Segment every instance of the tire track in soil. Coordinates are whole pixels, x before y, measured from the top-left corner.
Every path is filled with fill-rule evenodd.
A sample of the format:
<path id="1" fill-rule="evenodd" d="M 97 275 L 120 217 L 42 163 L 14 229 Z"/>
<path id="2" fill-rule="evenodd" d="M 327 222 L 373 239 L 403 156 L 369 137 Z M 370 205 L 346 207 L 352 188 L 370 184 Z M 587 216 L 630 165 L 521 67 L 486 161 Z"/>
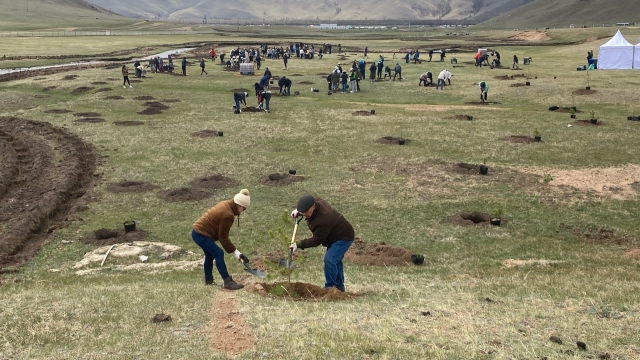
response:
<path id="1" fill-rule="evenodd" d="M 22 265 L 37 253 L 47 236 L 57 227 L 64 226 L 66 216 L 74 206 L 86 202 L 85 192 L 93 185 L 93 177 L 96 167 L 96 160 L 93 147 L 75 135 L 48 123 L 21 119 L 12 117 L 0 117 L 0 148 L 3 160 L 0 172 L 0 223 L 3 227 L 0 231 L 0 274 Z"/>
<path id="2" fill-rule="evenodd" d="M 214 295 L 212 300 L 210 313 L 211 317 L 207 331 L 210 347 L 213 351 L 225 353 L 227 357 L 234 357 L 246 352 L 255 350 L 255 347 L 251 331 L 244 318 L 238 309 L 238 301 L 235 292 L 224 290 L 218 290 Z"/>

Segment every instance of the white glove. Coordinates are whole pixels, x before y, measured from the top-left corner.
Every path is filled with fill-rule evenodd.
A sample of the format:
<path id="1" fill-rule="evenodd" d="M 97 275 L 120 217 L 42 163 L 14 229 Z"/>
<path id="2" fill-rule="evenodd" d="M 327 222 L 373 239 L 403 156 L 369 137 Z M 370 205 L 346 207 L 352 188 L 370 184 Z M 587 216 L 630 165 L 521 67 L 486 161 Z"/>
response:
<path id="1" fill-rule="evenodd" d="M 234 255 L 236 259 L 240 260 L 240 258 L 242 254 L 240 251 L 236 249 L 234 252 Z"/>
<path id="2" fill-rule="evenodd" d="M 294 243 L 290 245 L 289 249 L 290 249 L 292 253 L 296 251 L 297 249 L 297 245 L 294 241 Z"/>
<path id="3" fill-rule="evenodd" d="M 297 209 L 294 209 L 291 213 L 291 217 L 294 219 L 298 218 L 300 215 L 300 214 Z"/>

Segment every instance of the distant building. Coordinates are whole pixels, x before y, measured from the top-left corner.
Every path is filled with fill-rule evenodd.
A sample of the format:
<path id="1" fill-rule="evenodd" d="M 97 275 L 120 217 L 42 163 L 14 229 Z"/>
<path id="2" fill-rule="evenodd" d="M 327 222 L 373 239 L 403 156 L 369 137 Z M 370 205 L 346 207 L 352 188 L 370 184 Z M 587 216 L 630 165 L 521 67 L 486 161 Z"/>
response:
<path id="1" fill-rule="evenodd" d="M 345 26 L 340 26 L 336 24 L 320 24 L 316 26 L 314 25 L 311 26 L 314 27 L 318 27 L 322 29 L 346 29 L 349 27 Z"/>

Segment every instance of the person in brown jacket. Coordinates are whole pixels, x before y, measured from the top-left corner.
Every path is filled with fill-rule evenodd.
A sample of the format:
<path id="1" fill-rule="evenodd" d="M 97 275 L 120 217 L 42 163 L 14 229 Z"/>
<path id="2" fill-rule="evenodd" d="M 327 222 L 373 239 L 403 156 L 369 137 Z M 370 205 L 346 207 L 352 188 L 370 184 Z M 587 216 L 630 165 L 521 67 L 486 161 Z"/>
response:
<path id="1" fill-rule="evenodd" d="M 236 283 L 228 273 L 224 259 L 224 251 L 214 242 L 219 241 L 221 246 L 228 253 L 233 253 L 236 259 L 240 261 L 249 262 L 249 259 L 238 250 L 229 238 L 229 232 L 233 224 L 235 216 L 238 216 L 249 207 L 250 203 L 249 190 L 243 189 L 231 199 L 222 201 L 207 211 L 193 224 L 192 237 L 193 241 L 204 250 L 205 258 L 203 265 L 206 285 L 214 285 L 212 270 L 214 263 L 223 280 L 225 289 L 232 290 L 243 289 L 243 285 Z"/>
<path id="2" fill-rule="evenodd" d="M 128 77 L 128 69 L 126 65 L 123 65 L 121 70 L 123 77 L 123 88 L 126 88 L 126 84 L 128 83 L 130 88 L 132 88 L 130 81 Z"/>
<path id="3" fill-rule="evenodd" d="M 351 245 L 355 237 L 353 228 L 349 222 L 337 211 L 321 198 L 315 198 L 310 195 L 305 195 L 298 200 L 297 208 L 292 211 L 291 215 L 294 219 L 300 216 L 304 216 L 313 237 L 294 243 L 290 246 L 290 250 L 302 249 L 324 245 L 327 249 L 324 260 L 325 288 L 335 287 L 339 290 L 343 292 L 345 291 L 344 281 L 343 260 L 345 254 Z"/>

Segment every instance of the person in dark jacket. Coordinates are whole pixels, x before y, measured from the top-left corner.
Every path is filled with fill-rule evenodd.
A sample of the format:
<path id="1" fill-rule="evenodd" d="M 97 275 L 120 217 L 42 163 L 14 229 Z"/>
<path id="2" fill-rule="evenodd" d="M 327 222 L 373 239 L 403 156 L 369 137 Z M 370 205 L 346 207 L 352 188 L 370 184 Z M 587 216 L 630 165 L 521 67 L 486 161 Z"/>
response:
<path id="1" fill-rule="evenodd" d="M 240 107 L 240 103 L 244 104 L 245 106 L 247 105 L 246 100 L 247 95 L 248 97 L 248 92 L 243 92 L 239 93 L 234 93 L 235 109 L 234 113 L 236 114 L 240 114 L 241 112 Z"/>
<path id="2" fill-rule="evenodd" d="M 384 59 L 381 54 L 380 57 L 377 63 L 377 78 L 380 79 L 382 78 L 382 71 L 384 67 Z"/>
<path id="3" fill-rule="evenodd" d="M 202 215 L 192 226 L 192 239 L 203 250 L 205 257 L 203 266 L 205 279 L 205 285 L 214 285 L 214 281 L 212 272 L 214 263 L 224 282 L 224 289 L 231 290 L 237 290 L 243 288 L 243 285 L 236 283 L 228 273 L 224 258 L 224 251 L 230 254 L 233 253 L 235 258 L 242 262 L 248 263 L 249 259 L 236 248 L 229 238 L 229 232 L 233 224 L 235 216 L 240 216 L 250 205 L 249 191 L 243 188 L 233 199 L 221 201 Z M 216 245 L 218 240 L 223 249 Z"/>
<path id="4" fill-rule="evenodd" d="M 431 62 L 433 54 L 434 51 L 431 49 L 428 54 L 429 56 L 429 62 Z"/>
<path id="5" fill-rule="evenodd" d="M 516 54 L 514 54 L 513 59 L 513 63 L 512 68 L 518 68 L 518 58 Z"/>
<path id="6" fill-rule="evenodd" d="M 342 72 L 340 75 L 341 82 L 342 88 L 342 93 L 346 93 L 348 86 L 348 82 L 349 76 L 346 72 Z"/>
<path id="7" fill-rule="evenodd" d="M 401 65 L 400 67 L 399 63 L 396 63 L 394 70 L 394 74 L 393 79 L 395 82 L 396 76 L 400 76 L 399 77 L 400 82 L 402 80 L 401 71 Z"/>
<path id="8" fill-rule="evenodd" d="M 429 71 L 426 72 L 420 75 L 419 80 L 419 86 L 421 86 L 424 82 L 424 86 L 429 86 L 433 85 L 432 73 Z"/>
<path id="9" fill-rule="evenodd" d="M 254 82 L 255 96 L 258 96 L 260 92 L 263 92 L 265 90 L 263 86 L 256 82 L 255 84 Z"/>
<path id="10" fill-rule="evenodd" d="M 140 61 L 136 61 L 134 64 L 135 73 L 135 77 L 137 78 L 141 78 L 142 76 L 142 71 L 140 65 L 141 65 Z"/>
<path id="11" fill-rule="evenodd" d="M 268 76 L 270 79 L 272 76 L 272 74 L 268 67 L 265 68 L 264 76 Z"/>
<path id="12" fill-rule="evenodd" d="M 313 236 L 298 242 L 293 243 L 289 249 L 294 252 L 298 249 L 304 249 L 321 245 L 327 248 L 324 259 L 325 288 L 329 288 L 334 287 L 341 291 L 345 291 L 344 279 L 343 260 L 345 254 L 355 238 L 354 230 L 350 223 L 336 210 L 321 198 L 315 198 L 310 195 L 305 195 L 298 200 L 297 208 L 292 211 L 291 215 L 294 219 L 300 216 L 304 216 L 308 226 Z"/>
<path id="13" fill-rule="evenodd" d="M 376 62 L 372 63 L 369 69 L 370 71 L 370 81 L 373 83 L 375 81 L 376 77 L 376 68 L 377 68 L 375 63 Z"/>
<path id="14" fill-rule="evenodd" d="M 278 81 L 279 91 L 280 95 L 290 95 L 290 90 L 292 83 L 292 81 L 284 76 L 282 76 Z"/>
<path id="15" fill-rule="evenodd" d="M 187 61 L 186 57 L 183 57 L 181 65 L 183 74 L 183 76 L 186 76 L 186 71 Z"/>
<path id="16" fill-rule="evenodd" d="M 284 53 L 283 56 L 283 61 L 285 69 L 287 69 L 288 59 L 289 58 L 288 54 Z"/>
<path id="17" fill-rule="evenodd" d="M 205 74 L 209 75 L 208 74 L 205 70 L 205 61 L 203 57 L 200 62 L 201 71 L 201 75 Z"/>

